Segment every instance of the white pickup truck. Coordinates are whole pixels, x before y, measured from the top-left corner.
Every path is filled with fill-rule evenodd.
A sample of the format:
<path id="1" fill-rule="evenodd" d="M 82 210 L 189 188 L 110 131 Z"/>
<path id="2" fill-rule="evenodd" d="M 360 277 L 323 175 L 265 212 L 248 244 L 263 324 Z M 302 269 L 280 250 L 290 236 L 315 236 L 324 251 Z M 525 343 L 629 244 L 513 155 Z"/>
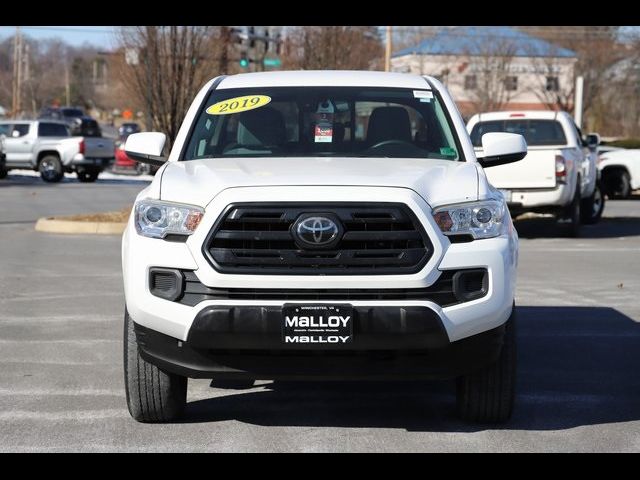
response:
<path id="1" fill-rule="evenodd" d="M 0 121 L 0 134 L 5 161 L 5 165 L 0 172 L 0 178 L 4 177 L 10 169 L 32 169 L 40 172 L 42 179 L 47 182 L 59 182 L 63 177 L 65 172 L 75 172 L 81 182 L 94 182 L 99 174 L 115 156 L 114 141 L 106 138 L 71 136 L 68 128 L 63 122 L 46 120 L 29 121 L 21 120 Z"/>
<path id="2" fill-rule="evenodd" d="M 578 236 L 581 223 L 593 224 L 599 221 L 604 207 L 604 197 L 599 184 L 596 163 L 595 143 L 587 144 L 571 116 L 567 112 L 544 111 L 506 111 L 477 114 L 468 121 L 467 128 L 476 152 L 481 152 L 481 139 L 484 134 L 492 132 L 518 133 L 525 137 L 528 147 L 528 154 L 522 161 L 493 168 L 486 172 L 491 185 L 503 191 L 513 217 L 525 212 L 554 213 L 560 221 L 567 224 L 569 236 Z M 595 142 L 596 135 L 590 135 L 589 139 Z"/>
<path id="3" fill-rule="evenodd" d="M 640 149 L 611 149 L 601 152 L 598 159 L 598 168 L 601 174 L 603 189 L 610 198 L 628 198 L 631 194 L 632 190 L 640 189 Z"/>
<path id="4" fill-rule="evenodd" d="M 397 73 L 344 71 L 271 71 L 219 77 L 206 84 L 192 102 L 167 158 L 163 154 L 166 137 L 161 131 L 130 134 L 124 148 L 130 159 L 161 166 L 152 183 L 138 195 L 121 243 L 125 300 L 124 359 L 126 398 L 131 416 L 142 423 L 175 421 L 187 403 L 187 377 L 226 380 L 285 379 L 291 380 L 398 379 L 457 378 L 458 412 L 463 419 L 482 422 L 506 421 L 511 414 L 514 398 L 516 350 L 514 295 L 519 241 L 502 195 L 488 183 L 485 174 L 494 166 L 523 159 L 527 146 L 523 136 L 495 132 L 482 136 L 484 157 L 477 157 L 456 106 L 446 88 L 434 78 Z"/>

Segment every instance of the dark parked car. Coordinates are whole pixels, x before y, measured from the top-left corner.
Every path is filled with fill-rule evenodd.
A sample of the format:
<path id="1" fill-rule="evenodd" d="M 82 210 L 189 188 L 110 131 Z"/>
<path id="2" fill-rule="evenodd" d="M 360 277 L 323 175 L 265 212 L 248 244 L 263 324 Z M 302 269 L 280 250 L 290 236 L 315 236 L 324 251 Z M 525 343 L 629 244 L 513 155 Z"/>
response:
<path id="1" fill-rule="evenodd" d="M 91 117 L 87 116 L 80 117 L 80 123 L 73 132 L 78 135 L 86 137 L 102 137 L 102 133 L 99 125 L 97 121 Z"/>
<path id="2" fill-rule="evenodd" d="M 120 126 L 118 130 L 119 136 L 122 141 L 125 141 L 128 136 L 133 133 L 137 133 L 141 132 L 140 125 L 134 122 L 130 122 L 128 123 L 124 123 Z"/>
<path id="3" fill-rule="evenodd" d="M 45 107 L 40 111 L 39 119 L 52 119 L 64 121 L 67 124 L 71 131 L 72 135 L 81 135 L 80 130 L 83 118 L 89 118 L 81 107 Z"/>

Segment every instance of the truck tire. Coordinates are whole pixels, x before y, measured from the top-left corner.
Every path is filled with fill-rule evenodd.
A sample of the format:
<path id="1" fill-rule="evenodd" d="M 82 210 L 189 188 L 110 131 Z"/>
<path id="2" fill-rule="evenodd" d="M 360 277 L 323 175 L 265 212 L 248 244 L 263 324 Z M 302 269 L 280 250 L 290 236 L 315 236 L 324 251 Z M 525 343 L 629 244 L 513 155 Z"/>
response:
<path id="1" fill-rule="evenodd" d="M 151 173 L 151 165 L 139 162 L 137 162 L 135 168 L 138 175 L 147 175 Z"/>
<path id="2" fill-rule="evenodd" d="M 126 397 L 129 412 L 136 421 L 144 423 L 162 423 L 172 421 L 180 417 L 186 405 L 187 384 L 188 378 L 165 372 L 154 365 L 144 360 L 140 355 L 133 321 L 125 309 L 124 336 L 124 374 Z"/>
<path id="3" fill-rule="evenodd" d="M 625 199 L 631 197 L 631 183 L 629 173 L 625 171 L 621 171 L 618 175 L 619 175 L 616 183 L 617 187 L 613 193 L 615 198 Z"/>
<path id="4" fill-rule="evenodd" d="M 565 235 L 572 238 L 576 238 L 580 236 L 581 218 L 581 212 L 580 185 L 578 180 L 578 185 L 572 201 L 565 211 L 563 221 L 561 227 Z"/>
<path id="5" fill-rule="evenodd" d="M 591 196 L 582 200 L 580 208 L 581 220 L 583 224 L 595 224 L 601 219 L 605 204 L 605 196 L 600 182 L 598 181 Z"/>
<path id="6" fill-rule="evenodd" d="M 82 170 L 77 172 L 76 171 L 79 182 L 84 183 L 91 183 L 96 181 L 98 177 L 100 172 L 96 170 Z"/>
<path id="7" fill-rule="evenodd" d="M 64 175 L 64 171 L 59 157 L 55 155 L 45 155 L 40 160 L 38 164 L 38 169 L 43 180 L 48 183 L 55 183 L 61 181 Z"/>
<path id="8" fill-rule="evenodd" d="M 507 421 L 511 416 L 515 400 L 516 366 L 516 314 L 515 304 L 506 325 L 502 349 L 497 361 L 477 372 L 459 377 L 457 381 L 457 408 L 458 416 L 466 421 L 478 423 L 502 423 Z"/>

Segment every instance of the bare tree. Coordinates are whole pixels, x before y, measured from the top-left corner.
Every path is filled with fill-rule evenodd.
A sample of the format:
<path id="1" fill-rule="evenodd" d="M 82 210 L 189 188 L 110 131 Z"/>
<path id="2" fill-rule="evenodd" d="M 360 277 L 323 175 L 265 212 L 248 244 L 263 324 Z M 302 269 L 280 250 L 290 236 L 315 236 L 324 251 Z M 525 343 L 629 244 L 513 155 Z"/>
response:
<path id="1" fill-rule="evenodd" d="M 563 75 L 563 70 L 567 68 L 567 60 L 560 57 L 555 54 L 550 52 L 548 56 L 534 56 L 533 52 L 530 58 L 532 66 L 535 69 L 536 75 L 532 76 L 533 82 L 528 87 L 529 91 L 533 94 L 550 109 L 573 112 L 574 106 L 575 84 L 575 72 L 573 68 L 571 69 L 572 73 Z"/>
<path id="2" fill-rule="evenodd" d="M 547 40 L 554 44 L 575 51 L 578 59 L 575 65 L 574 74 L 570 87 L 566 87 L 561 94 L 561 98 L 556 100 L 557 105 L 570 111 L 573 109 L 573 96 L 575 80 L 575 76 L 583 76 L 584 80 L 583 103 L 583 112 L 585 116 L 594 117 L 589 114 L 592 109 L 601 111 L 598 115 L 606 115 L 606 109 L 597 108 L 597 104 L 603 99 L 605 91 L 609 88 L 613 72 L 611 68 L 630 54 L 619 42 L 619 26 L 542 26 L 518 27 L 523 31 Z M 597 118 L 590 118 L 591 121 L 597 121 Z"/>
<path id="3" fill-rule="evenodd" d="M 512 73 L 510 68 L 517 50 L 512 39 L 488 35 L 479 35 L 469 38 L 465 50 L 466 56 L 469 60 L 469 73 L 475 76 L 475 88 L 469 90 L 472 104 L 477 112 L 498 110 L 511 101 L 515 94 L 515 89 L 510 88 Z"/>
<path id="4" fill-rule="evenodd" d="M 219 70 L 219 57 L 211 53 L 210 45 L 215 43 L 218 31 L 215 27 L 203 26 L 141 26 L 139 27 L 124 27 L 120 32 L 121 43 L 126 49 L 136 51 L 137 60 L 124 65 L 121 73 L 124 84 L 134 92 L 147 111 L 147 127 L 167 133 L 169 148 L 174 141 L 185 114 L 198 89 Z"/>
<path id="5" fill-rule="evenodd" d="M 380 69 L 382 65 L 383 47 L 376 27 L 354 26 L 308 26 L 304 27 L 296 27 L 288 33 L 286 49 L 283 60 L 283 67 L 289 69 L 357 69 L 361 70 Z"/>

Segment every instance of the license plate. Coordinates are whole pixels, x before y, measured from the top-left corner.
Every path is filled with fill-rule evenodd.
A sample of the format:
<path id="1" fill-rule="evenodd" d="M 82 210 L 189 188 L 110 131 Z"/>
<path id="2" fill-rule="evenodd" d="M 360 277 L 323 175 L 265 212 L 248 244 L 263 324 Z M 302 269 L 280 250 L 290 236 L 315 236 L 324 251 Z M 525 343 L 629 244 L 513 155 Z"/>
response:
<path id="1" fill-rule="evenodd" d="M 512 200 L 512 192 L 509 190 L 499 190 L 500 192 L 504 197 L 506 202 L 511 202 Z"/>
<path id="2" fill-rule="evenodd" d="M 288 345 L 298 345 L 302 346 L 319 345 L 327 346 L 349 344 L 353 342 L 353 307 L 349 305 L 302 305 L 284 304 L 282 311 L 282 342 Z"/>

